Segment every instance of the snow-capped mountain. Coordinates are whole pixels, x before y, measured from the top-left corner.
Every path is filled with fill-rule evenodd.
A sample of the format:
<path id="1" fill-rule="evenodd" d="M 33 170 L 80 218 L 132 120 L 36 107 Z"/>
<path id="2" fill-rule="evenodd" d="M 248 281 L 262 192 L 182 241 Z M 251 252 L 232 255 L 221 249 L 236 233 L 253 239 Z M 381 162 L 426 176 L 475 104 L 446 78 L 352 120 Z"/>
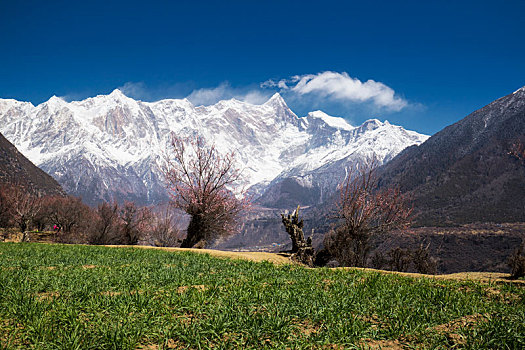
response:
<path id="1" fill-rule="evenodd" d="M 357 127 L 351 126 L 344 119 L 330 116 L 320 111 L 312 112 L 300 119 L 290 110 L 280 95 L 276 94 L 262 105 L 255 105 L 233 99 L 222 101 L 210 106 L 195 106 L 186 99 L 168 99 L 155 102 L 141 102 L 128 97 L 117 89 L 110 94 L 97 96 L 80 101 L 67 102 L 55 96 L 40 105 L 0 98 L 0 132 L 34 163 L 54 177 L 69 193 L 82 196 L 89 204 L 104 199 L 133 200 L 143 203 L 153 203 L 167 198 L 161 167 L 163 156 L 168 151 L 171 132 L 181 135 L 199 134 L 216 145 L 220 152 L 235 151 L 244 176 L 244 185 L 270 206 L 279 201 L 283 181 L 292 181 L 308 191 L 319 192 L 319 201 L 323 191 L 331 191 L 340 179 L 349 163 L 373 156 L 381 163 L 390 159 L 409 145 L 418 144 L 426 140 L 427 136 L 373 119 Z"/>

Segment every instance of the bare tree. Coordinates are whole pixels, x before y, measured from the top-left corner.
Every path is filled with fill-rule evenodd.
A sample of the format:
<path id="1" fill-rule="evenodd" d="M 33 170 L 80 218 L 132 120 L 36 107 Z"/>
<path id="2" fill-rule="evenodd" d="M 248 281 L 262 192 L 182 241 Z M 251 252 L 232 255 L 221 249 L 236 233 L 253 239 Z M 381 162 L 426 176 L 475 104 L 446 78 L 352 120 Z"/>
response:
<path id="1" fill-rule="evenodd" d="M 376 235 L 395 229 L 403 228 L 409 226 L 412 209 L 407 206 L 404 197 L 398 189 L 390 188 L 382 190 L 377 190 L 377 181 L 375 164 L 371 163 L 358 171 L 351 172 L 340 186 L 340 198 L 337 204 L 336 213 L 337 224 L 325 237 L 324 245 L 329 252 L 340 264 L 348 266 L 365 266 L 370 249 L 370 239 Z"/>
<path id="2" fill-rule="evenodd" d="M 123 244 L 136 245 L 145 229 L 147 223 L 151 218 L 151 212 L 147 207 L 139 208 L 133 203 L 135 202 L 125 201 L 123 206 L 120 210 L 121 230 L 121 239 Z"/>
<path id="3" fill-rule="evenodd" d="M 417 249 L 411 251 L 411 256 L 413 264 L 415 268 L 416 272 L 424 274 L 437 274 L 437 263 L 435 259 L 430 256 L 429 248 L 431 244 L 428 244 L 424 247 L 422 243 Z"/>
<path id="4" fill-rule="evenodd" d="M 247 206 L 247 200 L 237 198 L 232 190 L 237 184 L 240 178 L 240 171 L 235 164 L 235 154 L 232 152 L 222 156 L 214 145 L 208 146 L 201 136 L 181 138 L 172 134 L 171 149 L 171 156 L 167 160 L 168 165 L 165 173 L 174 206 L 189 214 L 191 218 L 187 230 L 187 236 L 182 243 L 182 247 L 204 246 L 217 238 L 225 236 L 234 232 L 241 213 Z"/>
<path id="5" fill-rule="evenodd" d="M 88 238 L 88 242 L 95 245 L 106 244 L 113 244 L 119 241 L 120 226 L 119 209 L 117 202 L 110 203 L 104 202 L 99 204 L 95 212 L 94 222 L 91 226 Z"/>
<path id="6" fill-rule="evenodd" d="M 170 207 L 167 205 L 152 213 L 152 217 L 149 231 L 152 244 L 156 246 L 167 247 L 180 246 L 183 238 L 183 234 L 180 225 L 182 221 L 181 212 L 179 214 Z"/>
<path id="7" fill-rule="evenodd" d="M 44 204 L 49 223 L 54 226 L 57 232 L 62 232 L 67 235 L 73 232 L 77 228 L 83 226 L 88 219 L 89 221 L 89 214 L 90 208 L 82 202 L 81 198 L 68 196 L 52 196 L 45 198 Z"/>
<path id="8" fill-rule="evenodd" d="M 0 186 L 0 227 L 3 228 L 7 228 L 11 226 L 11 221 L 10 208 L 7 191 L 8 193 L 8 187 L 4 185 Z"/>
<path id="9" fill-rule="evenodd" d="M 308 266 L 313 267 L 314 263 L 314 250 L 312 246 L 311 236 L 306 239 L 304 237 L 303 228 L 304 224 L 302 219 L 299 219 L 299 214 L 300 206 L 298 205 L 296 210 L 291 215 L 281 214 L 283 224 L 292 242 L 292 249 L 289 251 L 292 259 L 300 262 Z"/>
<path id="10" fill-rule="evenodd" d="M 398 271 L 402 272 L 406 271 L 411 261 L 410 250 L 401 248 L 397 247 L 392 249 L 387 253 L 389 269 L 393 271 Z"/>
<path id="11" fill-rule="evenodd" d="M 519 278 L 525 276 L 525 242 L 519 246 L 509 258 L 507 262 L 511 270 L 511 278 Z"/>
<path id="12" fill-rule="evenodd" d="M 26 241 L 28 237 L 26 232 L 35 217 L 41 209 L 41 199 L 33 195 L 23 188 L 19 186 L 10 186 L 5 192 L 5 197 L 11 218 L 23 234 L 22 240 Z"/>

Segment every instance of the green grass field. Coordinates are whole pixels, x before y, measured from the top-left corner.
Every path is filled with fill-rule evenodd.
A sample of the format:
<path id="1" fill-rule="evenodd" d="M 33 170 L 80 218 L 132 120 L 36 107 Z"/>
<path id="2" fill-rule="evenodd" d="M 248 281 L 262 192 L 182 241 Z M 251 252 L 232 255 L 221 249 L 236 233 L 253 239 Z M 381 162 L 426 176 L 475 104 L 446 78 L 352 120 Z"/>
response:
<path id="1" fill-rule="evenodd" d="M 204 254 L 170 252 L 157 250 L 37 244 L 33 243 L 0 243 L 0 348 L 75 349 L 133 349 L 190 348 L 239 349 L 254 348 L 302 349 L 319 348 L 332 349 L 355 348 L 422 348 L 525 349 L 525 289 L 509 284 L 501 285 L 414 278 L 354 270 L 309 269 L 294 265 L 280 265 L 214 258 Z"/>

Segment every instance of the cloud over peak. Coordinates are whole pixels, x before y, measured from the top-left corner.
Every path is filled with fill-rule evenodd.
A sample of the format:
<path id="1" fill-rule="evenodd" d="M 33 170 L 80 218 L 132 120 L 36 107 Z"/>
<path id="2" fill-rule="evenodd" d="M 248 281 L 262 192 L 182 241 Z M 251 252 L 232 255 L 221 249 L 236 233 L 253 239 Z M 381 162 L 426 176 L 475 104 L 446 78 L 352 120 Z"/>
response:
<path id="1" fill-rule="evenodd" d="M 234 98 L 246 102 L 254 104 L 260 104 L 264 102 L 269 98 L 268 94 L 258 89 L 246 88 L 233 88 L 228 82 L 224 82 L 215 87 L 209 88 L 201 88 L 192 91 L 187 97 L 194 105 L 210 105 L 222 100 Z"/>
<path id="2" fill-rule="evenodd" d="M 368 80 L 364 82 L 350 76 L 345 72 L 340 73 L 331 71 L 320 72 L 322 73 L 300 75 L 294 76 L 288 79 L 282 79 L 278 81 L 269 80 L 261 84 L 261 88 L 279 88 L 283 92 L 288 92 L 296 94 L 300 96 L 309 94 L 313 94 L 321 97 L 339 101 L 360 102 L 371 102 L 378 107 L 394 111 L 399 111 L 408 105 L 407 101 L 400 97 L 396 96 L 395 91 L 383 83 L 372 80 Z"/>

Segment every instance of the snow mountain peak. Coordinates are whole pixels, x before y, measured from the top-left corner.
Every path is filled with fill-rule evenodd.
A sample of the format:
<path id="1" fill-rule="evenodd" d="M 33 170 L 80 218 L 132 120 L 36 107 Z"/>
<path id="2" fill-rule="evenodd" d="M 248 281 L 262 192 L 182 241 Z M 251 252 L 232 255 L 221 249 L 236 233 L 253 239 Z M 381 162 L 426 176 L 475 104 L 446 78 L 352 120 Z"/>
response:
<path id="1" fill-rule="evenodd" d="M 521 93 L 525 93 L 525 86 L 522 87 L 513 92 L 513 94 Z"/>
<path id="2" fill-rule="evenodd" d="M 320 110 L 318 110 L 308 113 L 307 118 L 320 120 L 324 124 L 337 129 L 348 130 L 352 130 L 355 128 L 347 122 L 344 118 L 336 117 L 331 116 Z"/>
<path id="3" fill-rule="evenodd" d="M 50 97 L 45 103 L 49 105 L 60 105 L 68 103 L 62 99 L 63 98 L 58 97 L 55 95 L 54 95 Z"/>
<path id="4" fill-rule="evenodd" d="M 365 121 L 360 127 L 362 129 L 372 130 L 382 126 L 386 124 L 385 123 L 387 123 L 387 121 L 384 123 L 377 119 L 376 118 L 372 118 Z"/>
<path id="5" fill-rule="evenodd" d="M 92 205 L 101 199 L 134 200 L 144 204 L 166 200 L 167 196 L 162 169 L 163 156 L 169 148 L 171 131 L 178 135 L 201 135 L 221 152 L 235 151 L 240 168 L 244 169 L 244 184 L 256 197 L 265 198 L 267 205 L 277 205 L 275 201 L 269 204 L 268 196 L 284 179 L 292 179 L 303 187 L 316 188 L 322 193 L 329 193 L 344 175 L 345 168 L 373 154 L 381 161 L 386 161 L 408 146 L 423 142 L 427 136 L 374 120 L 355 128 L 342 118 L 332 117 L 321 111 L 315 111 L 300 119 L 289 107 L 280 94 L 276 93 L 265 104 L 257 105 L 235 100 L 222 101 L 210 106 L 195 106 L 186 99 L 167 99 L 154 102 L 138 101 L 126 96 L 117 88 L 108 95 L 100 95 L 80 101 L 67 102 L 55 97 L 38 106 L 11 100 L 0 100 L 0 132 L 34 163 L 53 176 L 69 193 L 81 196 Z"/>
<path id="6" fill-rule="evenodd" d="M 272 101 L 274 102 L 285 103 L 285 102 L 280 93 L 276 92 L 270 97 L 266 103 L 271 103 Z"/>
<path id="7" fill-rule="evenodd" d="M 265 105 L 271 106 L 275 108 L 288 108 L 288 107 L 285 101 L 281 95 L 277 92 L 271 96 L 265 103 Z"/>
<path id="8" fill-rule="evenodd" d="M 121 90 L 117 88 L 118 89 L 114 89 L 109 95 L 110 97 L 117 98 L 123 98 L 123 97 L 127 98 L 127 97 Z"/>

